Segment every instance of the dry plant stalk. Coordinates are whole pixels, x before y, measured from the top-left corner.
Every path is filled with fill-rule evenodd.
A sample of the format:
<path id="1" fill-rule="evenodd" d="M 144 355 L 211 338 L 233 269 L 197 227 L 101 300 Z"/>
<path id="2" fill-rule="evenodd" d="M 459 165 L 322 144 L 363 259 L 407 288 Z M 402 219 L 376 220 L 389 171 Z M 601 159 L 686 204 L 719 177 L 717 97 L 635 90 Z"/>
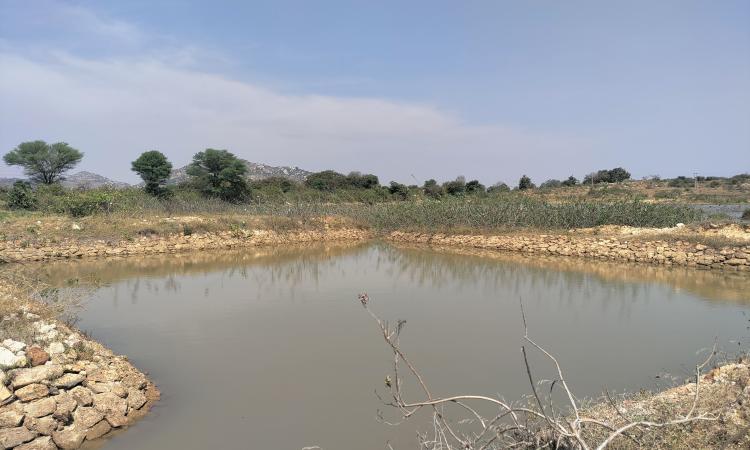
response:
<path id="1" fill-rule="evenodd" d="M 529 336 L 522 302 L 521 313 L 524 329 L 522 352 L 531 392 L 528 401 L 516 404 L 497 398 L 481 395 L 458 395 L 443 397 L 433 395 L 422 375 L 401 350 L 399 339 L 406 321 L 398 320 L 394 327 L 371 311 L 369 295 L 365 293 L 359 295 L 360 302 L 377 324 L 393 354 L 393 374 L 386 377 L 385 383 L 390 391 L 390 400 L 378 396 L 384 404 L 397 410 L 404 421 L 424 408 L 432 412 L 432 430 L 418 434 L 420 448 L 427 450 L 456 450 L 460 449 L 481 450 L 518 448 L 527 449 L 540 449 L 603 450 L 619 437 L 638 441 L 630 432 L 665 428 L 697 421 L 714 421 L 718 419 L 718 412 L 697 412 L 702 372 L 716 354 L 716 343 L 705 361 L 695 367 L 695 392 L 691 408 L 687 414 L 665 421 L 629 420 L 611 399 L 611 405 L 627 424 L 616 426 L 606 421 L 582 415 L 580 407 L 569 387 L 558 360 Z M 552 362 L 556 369 L 557 379 L 551 381 L 550 394 L 545 402 L 539 394 L 528 359 L 526 345 L 539 352 Z M 417 381 L 422 393 L 422 400 L 409 401 L 404 398 L 402 369 Z M 553 404 L 551 394 L 555 386 L 562 390 L 567 402 L 567 410 Z M 585 434 L 586 427 L 598 427 L 606 431 L 605 437 L 595 442 Z M 479 414 L 480 404 L 495 406 L 497 412 L 490 417 Z M 466 424 L 472 424 L 474 430 L 467 430 Z M 386 423 L 379 412 L 380 420 Z"/>

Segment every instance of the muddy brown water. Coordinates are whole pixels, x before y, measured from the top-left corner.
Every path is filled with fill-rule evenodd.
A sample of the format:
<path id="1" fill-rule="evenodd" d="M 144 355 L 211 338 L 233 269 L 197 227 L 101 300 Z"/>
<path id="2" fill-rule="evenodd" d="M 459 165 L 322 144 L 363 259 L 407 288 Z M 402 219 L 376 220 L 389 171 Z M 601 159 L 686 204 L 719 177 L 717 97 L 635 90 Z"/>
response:
<path id="1" fill-rule="evenodd" d="M 619 392 L 666 387 L 670 376 L 684 382 L 704 349 L 718 336 L 722 349 L 734 353 L 750 338 L 750 276 L 685 269 L 616 264 L 578 259 L 533 258 L 463 250 L 396 247 L 380 243 L 354 245 L 254 250 L 45 264 L 36 269 L 58 285 L 75 278 L 103 283 L 80 313 L 78 326 L 149 373 L 162 392 L 162 400 L 147 418 L 103 444 L 106 449 L 300 449 L 307 447 L 329 450 L 417 448 L 415 431 L 427 429 L 425 415 L 395 427 L 377 421 L 378 409 L 394 421 L 393 412 L 380 404 L 373 390 L 384 392 L 383 380 L 391 365 L 391 356 L 376 327 L 357 300 L 357 293 L 368 292 L 374 310 L 385 319 L 407 319 L 401 343 L 437 395 L 484 394 L 516 399 L 529 392 L 520 349 L 522 330 L 518 300 L 523 299 L 532 336 L 557 356 L 566 371 L 568 381 L 577 396 L 596 396 L 606 388 Z M 531 360 L 538 378 L 551 378 L 552 366 L 536 356 Z M 409 398 L 416 399 L 419 392 L 411 388 Z"/>

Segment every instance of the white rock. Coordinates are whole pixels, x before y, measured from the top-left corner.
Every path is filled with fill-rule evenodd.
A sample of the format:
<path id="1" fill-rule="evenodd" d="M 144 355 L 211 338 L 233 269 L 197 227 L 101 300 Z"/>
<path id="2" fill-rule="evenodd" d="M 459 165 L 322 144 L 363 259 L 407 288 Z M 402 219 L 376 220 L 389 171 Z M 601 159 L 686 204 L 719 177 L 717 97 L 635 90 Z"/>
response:
<path id="1" fill-rule="evenodd" d="M 10 339 L 5 339 L 2 343 L 3 346 L 8 349 L 15 353 L 22 351 L 25 349 L 26 345 L 25 343 L 17 341 Z"/>
<path id="2" fill-rule="evenodd" d="M 73 223 L 71 227 L 72 230 L 81 230 L 81 226 L 75 223 Z"/>
<path id="3" fill-rule="evenodd" d="M 0 369 L 10 369 L 22 366 L 26 364 L 26 360 L 25 356 L 19 356 L 4 347 L 0 347 Z"/>
<path id="4" fill-rule="evenodd" d="M 65 352 L 65 347 L 63 343 L 59 342 L 52 342 L 47 349 L 48 354 L 50 355 L 61 354 Z"/>
<path id="5" fill-rule="evenodd" d="M 681 228 L 685 227 L 685 224 L 683 223 L 677 223 L 676 226 L 676 228 Z"/>

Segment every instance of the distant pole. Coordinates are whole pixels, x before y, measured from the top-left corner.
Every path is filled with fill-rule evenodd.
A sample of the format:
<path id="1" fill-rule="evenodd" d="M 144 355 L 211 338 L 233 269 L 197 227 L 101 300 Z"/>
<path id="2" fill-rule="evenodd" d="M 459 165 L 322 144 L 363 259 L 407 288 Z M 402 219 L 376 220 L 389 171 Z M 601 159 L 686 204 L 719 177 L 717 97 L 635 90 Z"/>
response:
<path id="1" fill-rule="evenodd" d="M 694 186 L 697 190 L 698 184 L 698 172 L 693 172 L 694 180 Z"/>

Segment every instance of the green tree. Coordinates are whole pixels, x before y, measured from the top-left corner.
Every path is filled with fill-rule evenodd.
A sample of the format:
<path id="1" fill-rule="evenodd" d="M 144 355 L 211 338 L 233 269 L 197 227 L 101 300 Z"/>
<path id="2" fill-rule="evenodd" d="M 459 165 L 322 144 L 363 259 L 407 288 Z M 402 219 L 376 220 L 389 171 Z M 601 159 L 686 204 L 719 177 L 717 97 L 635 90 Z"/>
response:
<path id="1" fill-rule="evenodd" d="M 535 186 L 531 180 L 527 175 L 523 175 L 520 179 L 519 181 L 518 188 L 520 190 L 533 189 Z"/>
<path id="2" fill-rule="evenodd" d="M 569 178 L 563 181 L 562 180 L 562 185 L 565 186 L 574 186 L 578 184 L 578 179 L 571 175 Z"/>
<path id="3" fill-rule="evenodd" d="M 375 188 L 379 186 L 379 181 L 378 177 L 372 174 L 362 174 L 358 172 L 352 172 L 346 176 L 346 181 L 349 186 L 354 188 L 365 189 L 371 189 Z"/>
<path id="4" fill-rule="evenodd" d="M 510 190 L 509 186 L 506 183 L 502 182 L 497 182 L 489 188 L 487 190 L 488 193 L 492 193 L 509 192 Z"/>
<path id="5" fill-rule="evenodd" d="M 305 183 L 308 187 L 323 191 L 332 191 L 343 187 L 347 185 L 347 176 L 329 169 L 324 171 L 318 172 L 311 174 L 306 178 Z"/>
<path id="6" fill-rule="evenodd" d="M 165 155 L 158 151 L 153 150 L 142 153 L 136 160 L 132 162 L 132 170 L 137 173 L 143 180 L 145 184 L 145 191 L 156 196 L 162 196 L 166 194 L 165 184 L 171 173 L 172 165 L 168 160 Z"/>
<path id="7" fill-rule="evenodd" d="M 409 190 L 407 186 L 403 184 L 393 181 L 391 181 L 389 188 L 389 193 L 395 197 L 401 200 L 406 200 L 409 194 Z"/>
<path id="8" fill-rule="evenodd" d="M 439 199 L 444 195 L 444 191 L 443 187 L 438 184 L 435 179 L 429 179 L 423 184 L 423 189 L 425 196 L 435 199 Z"/>
<path id="9" fill-rule="evenodd" d="M 455 180 L 446 182 L 443 184 L 443 188 L 447 194 L 455 196 L 462 196 L 466 191 L 466 184 L 464 176 L 458 176 Z"/>
<path id="10" fill-rule="evenodd" d="M 468 182 L 467 182 L 465 186 L 466 193 L 470 194 L 481 193 L 485 193 L 486 191 L 485 186 L 482 184 L 477 180 L 472 180 Z"/>
<path id="11" fill-rule="evenodd" d="M 194 155 L 192 163 L 188 167 L 187 172 L 193 179 L 193 184 L 207 196 L 218 197 L 227 201 L 239 201 L 247 197 L 250 192 L 245 176 L 247 169 L 246 165 L 233 154 L 225 150 L 209 149 Z"/>
<path id="12" fill-rule="evenodd" d="M 43 140 L 20 143 L 16 148 L 4 155 L 5 164 L 22 166 L 26 175 L 32 180 L 45 184 L 51 184 L 62 179 L 62 174 L 71 169 L 81 161 L 83 155 L 80 151 L 63 142 L 48 144 Z"/>
<path id="13" fill-rule="evenodd" d="M 543 182 L 540 186 L 540 188 L 547 188 L 545 189 L 556 188 L 562 186 L 562 182 L 560 180 L 554 179 L 550 179 Z"/>
<path id="14" fill-rule="evenodd" d="M 610 182 L 621 182 L 631 178 L 631 174 L 622 167 L 618 167 L 608 171 L 608 177 Z"/>

